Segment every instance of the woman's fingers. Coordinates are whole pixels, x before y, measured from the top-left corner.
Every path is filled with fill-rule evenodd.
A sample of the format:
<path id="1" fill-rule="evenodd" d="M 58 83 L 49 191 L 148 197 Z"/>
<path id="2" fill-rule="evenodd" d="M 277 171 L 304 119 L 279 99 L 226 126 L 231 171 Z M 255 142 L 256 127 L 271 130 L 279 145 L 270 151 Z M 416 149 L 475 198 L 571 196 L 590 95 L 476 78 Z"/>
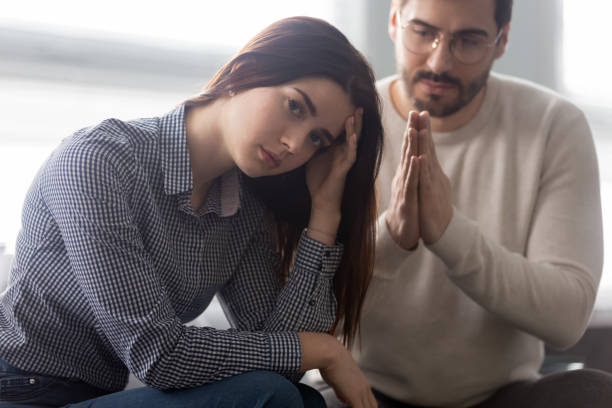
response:
<path id="1" fill-rule="evenodd" d="M 343 154 L 341 154 L 342 158 L 341 163 L 344 165 L 341 165 L 342 170 L 348 172 L 356 160 L 358 143 L 363 123 L 363 108 L 359 108 L 346 120 L 345 125 L 346 139 L 343 146 L 336 146 L 335 148 L 340 150 Z"/>
<path id="2" fill-rule="evenodd" d="M 357 141 L 360 139 L 362 131 L 363 123 L 363 114 L 364 110 L 361 107 L 356 110 L 355 115 L 354 114 L 355 120 L 354 131 L 357 137 Z"/>

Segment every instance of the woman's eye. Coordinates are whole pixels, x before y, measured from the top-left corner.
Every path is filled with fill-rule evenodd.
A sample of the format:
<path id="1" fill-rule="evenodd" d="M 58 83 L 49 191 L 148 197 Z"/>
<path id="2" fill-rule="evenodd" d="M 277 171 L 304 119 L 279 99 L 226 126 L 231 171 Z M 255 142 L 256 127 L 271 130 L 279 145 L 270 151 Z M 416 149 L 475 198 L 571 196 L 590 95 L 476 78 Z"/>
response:
<path id="1" fill-rule="evenodd" d="M 313 132 L 312 131 L 309 135 L 310 138 L 313 144 L 316 148 L 320 148 L 323 146 L 323 142 L 322 138 L 315 133 Z"/>
<path id="2" fill-rule="evenodd" d="M 301 104 L 295 100 L 290 98 L 288 101 L 288 105 L 289 109 L 295 116 L 300 117 L 303 115 L 303 110 Z"/>

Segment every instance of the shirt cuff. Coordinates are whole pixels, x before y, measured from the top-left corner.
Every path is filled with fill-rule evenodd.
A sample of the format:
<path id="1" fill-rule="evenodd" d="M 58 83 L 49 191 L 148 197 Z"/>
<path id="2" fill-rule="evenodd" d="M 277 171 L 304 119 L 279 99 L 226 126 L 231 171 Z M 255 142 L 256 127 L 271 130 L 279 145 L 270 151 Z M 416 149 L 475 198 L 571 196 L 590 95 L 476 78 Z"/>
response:
<path id="1" fill-rule="evenodd" d="M 269 334 L 270 344 L 270 354 L 271 358 L 270 363 L 271 365 L 270 370 L 286 376 L 292 375 L 298 373 L 301 368 L 302 359 L 301 346 L 300 340 L 297 332 L 277 332 Z"/>
<path id="2" fill-rule="evenodd" d="M 308 270 L 312 272 L 320 273 L 321 276 L 330 277 L 334 276 L 342 258 L 343 250 L 343 245 L 339 243 L 333 246 L 329 246 L 319 242 L 309 237 L 303 232 L 298 245 L 295 263 L 295 267 Z"/>

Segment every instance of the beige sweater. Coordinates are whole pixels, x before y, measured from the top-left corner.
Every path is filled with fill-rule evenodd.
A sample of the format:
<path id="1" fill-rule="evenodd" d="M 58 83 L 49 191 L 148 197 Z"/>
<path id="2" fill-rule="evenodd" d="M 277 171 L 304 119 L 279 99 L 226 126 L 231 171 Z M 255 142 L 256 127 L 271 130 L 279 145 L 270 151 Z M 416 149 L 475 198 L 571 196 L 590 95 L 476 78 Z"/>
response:
<path id="1" fill-rule="evenodd" d="M 537 378 L 543 355 L 543 341 L 555 347 L 568 347 L 578 340 L 589 321 L 602 269 L 603 254 L 601 210 L 597 162 L 590 130 L 582 112 L 563 98 L 532 83 L 494 74 L 489 80 L 483 105 L 473 120 L 466 126 L 453 132 L 433 134 L 439 160 L 453 187 L 454 215 L 442 238 L 435 244 L 427 247 L 421 243 L 415 252 L 403 251 L 388 235 L 383 212 L 380 216 L 375 274 L 366 302 L 362 326 L 362 342 L 354 348 L 354 355 L 374 388 L 396 399 L 415 404 L 442 407 L 464 407 L 483 400 L 498 388 L 512 381 Z M 405 122 L 394 109 L 389 97 L 389 86 L 395 76 L 378 82 L 384 105 L 385 149 L 379 184 L 381 212 L 388 206 L 392 178 L 398 164 Z"/>

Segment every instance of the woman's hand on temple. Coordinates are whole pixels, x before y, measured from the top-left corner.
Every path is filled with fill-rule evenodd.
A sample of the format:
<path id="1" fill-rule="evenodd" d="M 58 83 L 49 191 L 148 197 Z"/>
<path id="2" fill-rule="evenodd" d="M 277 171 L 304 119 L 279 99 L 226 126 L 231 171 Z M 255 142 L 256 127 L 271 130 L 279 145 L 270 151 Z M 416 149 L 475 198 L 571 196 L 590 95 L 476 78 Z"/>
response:
<path id="1" fill-rule="evenodd" d="M 344 143 L 334 145 L 323 152 L 314 156 L 306 166 L 306 182 L 310 193 L 312 205 L 309 227 L 309 236 L 320 241 L 320 237 L 311 236 L 310 231 L 324 232 L 327 236 L 332 237 L 330 244 L 334 243 L 336 234 L 340 219 L 340 210 L 346 177 L 349 171 L 355 162 L 357 155 L 357 148 L 362 126 L 363 108 L 358 108 L 345 122 L 346 139 Z"/>
<path id="2" fill-rule="evenodd" d="M 325 151 L 314 156 L 309 162 L 306 167 L 306 180 L 313 204 L 313 206 L 319 206 L 323 208 L 331 207 L 339 211 L 346 176 L 356 159 L 357 153 L 357 145 L 361 130 L 363 109 L 356 109 L 354 114 L 347 118 L 345 122 L 346 142 L 332 146 Z"/>

